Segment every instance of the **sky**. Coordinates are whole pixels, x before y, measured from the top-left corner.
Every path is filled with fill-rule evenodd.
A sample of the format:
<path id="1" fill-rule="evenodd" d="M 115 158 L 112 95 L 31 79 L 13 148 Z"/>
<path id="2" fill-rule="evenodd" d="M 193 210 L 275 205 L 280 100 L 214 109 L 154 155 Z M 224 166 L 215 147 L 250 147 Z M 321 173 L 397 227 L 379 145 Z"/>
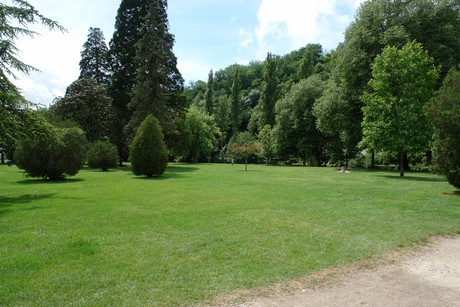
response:
<path id="1" fill-rule="evenodd" d="M 175 37 L 174 53 L 178 59 L 178 67 L 186 83 L 199 80 L 207 81 L 208 72 L 212 69 L 216 71 L 235 63 L 246 65 L 252 60 L 264 60 L 268 52 L 279 55 L 283 55 L 311 43 L 320 43 L 324 50 L 334 50 L 343 39 L 345 30 L 354 19 L 358 8 L 364 0 L 168 0 L 168 16 L 170 31 Z M 28 75 L 17 74 L 18 79 L 14 81 L 28 100 L 48 106 L 57 97 L 63 96 L 67 87 L 78 78 L 80 55 L 90 27 L 101 29 L 108 44 L 113 35 L 116 14 L 122 0 L 28 0 L 41 14 L 58 22 L 68 30 L 64 33 L 49 30 L 44 27 L 38 26 L 31 27 L 39 34 L 32 38 L 22 37 L 16 43 L 19 50 L 18 57 L 24 62 L 38 68 L 41 72 Z M 10 4 L 10 0 L 2 3 Z"/>

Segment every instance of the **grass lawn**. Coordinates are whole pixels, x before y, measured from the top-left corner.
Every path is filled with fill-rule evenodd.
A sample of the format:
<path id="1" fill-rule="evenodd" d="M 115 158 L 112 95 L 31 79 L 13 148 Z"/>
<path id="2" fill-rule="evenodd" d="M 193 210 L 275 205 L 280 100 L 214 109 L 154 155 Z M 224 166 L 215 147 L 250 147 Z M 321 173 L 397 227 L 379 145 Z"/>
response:
<path id="1" fill-rule="evenodd" d="M 329 267 L 335 267 L 424 241 L 431 235 L 460 233 L 460 194 L 441 177 L 425 173 L 409 173 L 402 179 L 394 172 L 354 171 L 345 175 L 332 168 L 272 167 L 249 165 L 249 171 L 244 172 L 244 165 L 193 165 L 171 164 L 162 178 L 152 179 L 137 178 L 127 169 L 104 173 L 86 168 L 69 180 L 56 183 L 27 178 L 15 167 L 0 166 L 0 305 L 188 305 L 210 301 L 215 297 L 235 290 L 251 288 L 291 279 Z"/>

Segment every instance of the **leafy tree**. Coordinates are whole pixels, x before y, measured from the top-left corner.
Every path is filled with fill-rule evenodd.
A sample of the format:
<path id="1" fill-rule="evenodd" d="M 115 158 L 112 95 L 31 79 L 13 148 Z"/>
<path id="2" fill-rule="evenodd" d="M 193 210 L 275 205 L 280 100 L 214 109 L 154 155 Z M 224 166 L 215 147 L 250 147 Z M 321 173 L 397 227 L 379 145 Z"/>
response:
<path id="1" fill-rule="evenodd" d="M 185 122 L 186 137 L 188 141 L 188 157 L 191 162 L 197 162 L 199 157 L 203 154 L 209 156 L 215 148 L 217 141 L 220 136 L 220 132 L 215 122 L 213 117 L 202 112 L 195 106 L 191 106 L 187 112 Z"/>
<path id="2" fill-rule="evenodd" d="M 245 162 L 245 169 L 247 172 L 248 166 L 248 161 L 249 157 L 253 155 L 258 154 L 261 150 L 260 146 L 252 135 L 248 132 L 242 132 L 234 136 L 229 144 L 228 149 L 231 154 L 235 156 L 244 158 Z"/>
<path id="3" fill-rule="evenodd" d="M 419 43 L 413 42 L 406 44 L 401 50 L 394 47 L 386 47 L 381 55 L 377 57 L 373 65 L 372 74 L 373 78 L 368 82 L 372 92 L 367 92 L 361 97 L 365 104 L 363 126 L 363 143 L 372 149 L 381 150 L 388 150 L 398 154 L 400 158 L 400 176 L 404 176 L 404 154 L 421 150 L 427 150 L 432 133 L 432 129 L 424 110 L 424 106 L 432 97 L 438 74 L 438 68 L 434 66 L 432 59 Z"/>
<path id="4" fill-rule="evenodd" d="M 434 126 L 434 140 L 433 145 L 435 168 L 436 172 L 447 177 L 449 183 L 460 189 L 460 70 L 453 68 L 449 72 L 444 80 L 441 88 L 432 99 L 428 106 L 428 113 Z"/>
<path id="5" fill-rule="evenodd" d="M 270 125 L 265 125 L 259 133 L 258 137 L 261 151 L 260 152 L 260 156 L 264 157 L 266 160 L 267 165 L 270 165 L 271 161 L 271 159 L 275 156 L 276 150 L 276 137 L 274 132 L 275 132 L 271 127 Z"/>
<path id="6" fill-rule="evenodd" d="M 277 141 L 279 148 L 279 154 L 286 157 L 293 155 L 301 158 L 304 162 L 310 157 L 315 159 L 318 166 L 322 165 L 324 149 L 326 142 L 326 136 L 318 130 L 316 126 L 316 119 L 312 112 L 313 106 L 315 102 L 322 94 L 324 86 L 322 81 L 315 75 L 296 83 L 283 99 L 279 100 L 276 105 L 277 121 L 276 129 Z"/>
<path id="7" fill-rule="evenodd" d="M 111 73 L 111 82 L 109 90 L 115 114 L 115 119 L 113 123 L 114 132 L 114 142 L 117 147 L 120 158 L 120 166 L 127 157 L 129 152 L 128 145 L 128 140 L 124 130 L 131 117 L 131 111 L 127 108 L 130 102 L 133 89 L 137 82 L 136 75 L 136 71 L 137 67 L 135 63 L 136 53 L 136 47 L 142 36 L 141 29 L 148 12 L 151 1 L 145 0 L 122 0 L 118 10 L 115 22 L 115 30 L 112 38 L 109 43 L 109 50 L 108 54 Z"/>
<path id="8" fill-rule="evenodd" d="M 264 64 L 263 80 L 260 101 L 262 113 L 262 119 L 261 126 L 267 124 L 273 127 L 275 123 L 275 103 L 277 100 L 277 61 L 275 57 L 270 53 L 268 53 Z"/>
<path id="9" fill-rule="evenodd" d="M 104 172 L 113 167 L 117 165 L 118 158 L 118 154 L 116 146 L 109 142 L 100 140 L 91 144 L 89 149 L 87 153 L 87 162 L 89 167 L 95 168 L 99 168 Z"/>
<path id="10" fill-rule="evenodd" d="M 241 85 L 240 72 L 238 68 L 235 71 L 234 77 L 232 85 L 231 96 L 231 116 L 232 136 L 236 136 L 238 134 L 241 121 L 241 98 L 240 93 Z"/>
<path id="11" fill-rule="evenodd" d="M 85 132 L 88 139 L 91 142 L 108 138 L 113 135 L 112 125 L 113 113 L 111 103 L 112 101 L 108 94 L 106 85 L 102 84 L 98 84 L 95 80 L 88 78 L 84 78 L 73 82 L 66 90 L 65 96 L 57 101 L 50 109 L 61 118 L 71 120 L 78 124 Z"/>
<path id="12" fill-rule="evenodd" d="M 297 73 L 297 79 L 300 80 L 305 79 L 310 76 L 314 73 L 314 64 L 315 66 L 314 59 L 314 54 L 312 48 L 308 46 L 305 51 L 302 60 L 301 65 L 300 63 L 299 69 Z"/>
<path id="13" fill-rule="evenodd" d="M 34 122 L 28 134 L 22 137 L 19 141 L 15 153 L 15 160 L 18 167 L 25 170 L 26 174 L 31 177 L 38 177 L 51 180 L 61 180 L 67 177 L 76 175 L 83 165 L 85 159 L 86 145 L 86 139 L 83 132 L 78 128 L 61 129 L 55 128 L 38 117 L 33 117 Z"/>
<path id="14" fill-rule="evenodd" d="M 208 115 L 212 115 L 214 111 L 214 105 L 213 107 L 214 99 L 214 92 L 213 87 L 214 89 L 214 82 L 213 71 L 212 68 L 208 75 L 208 81 L 206 86 L 205 99 L 205 103 L 206 111 Z"/>
<path id="15" fill-rule="evenodd" d="M 26 1 L 12 0 L 12 5 L 8 5 L 0 3 L 0 102 L 0 147 L 4 150 L 13 150 L 15 142 L 21 135 L 24 130 L 23 122 L 29 113 L 25 110 L 31 105 L 22 96 L 17 88 L 9 79 L 9 77 L 16 78 L 14 72 L 15 70 L 28 75 L 32 71 L 38 71 L 37 69 L 21 61 L 17 56 L 19 50 L 15 42 L 19 37 L 24 36 L 32 37 L 38 33 L 29 29 L 29 26 L 39 23 L 50 30 L 58 30 L 64 33 L 65 29 L 56 22 L 42 15 L 36 8 Z"/>
<path id="16" fill-rule="evenodd" d="M 133 173 L 138 176 L 144 175 L 150 178 L 154 176 L 159 176 L 164 173 L 168 163 L 168 151 L 164 143 L 162 130 L 158 120 L 152 115 L 148 115 L 138 128 L 136 134 L 130 147 L 130 157 Z"/>
<path id="17" fill-rule="evenodd" d="M 90 27 L 87 40 L 83 46 L 83 51 L 81 52 L 80 71 L 79 79 L 88 78 L 95 80 L 99 84 L 109 84 L 110 68 L 108 60 L 108 50 L 103 33 L 99 28 L 94 28 Z"/>
<path id="18" fill-rule="evenodd" d="M 137 82 L 133 92 L 133 98 L 129 106 L 133 111 L 133 115 L 126 128 L 128 135 L 133 135 L 137 128 L 147 115 L 153 115 L 158 119 L 165 134 L 166 140 L 170 147 L 174 147 L 174 138 L 177 133 L 177 121 L 182 120 L 186 110 L 187 102 L 183 93 L 183 79 L 177 68 L 177 60 L 173 52 L 174 36 L 169 33 L 167 15 L 167 1 L 163 0 L 151 1 L 147 16 L 141 30 L 141 38 L 137 46 L 136 62 L 137 70 Z"/>

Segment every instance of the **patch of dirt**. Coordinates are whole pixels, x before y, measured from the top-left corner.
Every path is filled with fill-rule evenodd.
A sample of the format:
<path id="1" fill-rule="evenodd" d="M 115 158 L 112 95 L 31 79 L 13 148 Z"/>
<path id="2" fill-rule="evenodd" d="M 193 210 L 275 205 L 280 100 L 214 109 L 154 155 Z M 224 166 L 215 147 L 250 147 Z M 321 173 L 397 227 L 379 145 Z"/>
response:
<path id="1" fill-rule="evenodd" d="M 460 307 L 460 236 L 447 238 L 432 238 L 426 245 L 403 251 L 391 253 L 377 259 L 354 264 L 344 268 L 327 270 L 290 282 L 252 291 L 243 291 L 218 299 L 212 306 L 233 306 L 248 307 L 271 306 L 436 306 L 455 306 Z"/>

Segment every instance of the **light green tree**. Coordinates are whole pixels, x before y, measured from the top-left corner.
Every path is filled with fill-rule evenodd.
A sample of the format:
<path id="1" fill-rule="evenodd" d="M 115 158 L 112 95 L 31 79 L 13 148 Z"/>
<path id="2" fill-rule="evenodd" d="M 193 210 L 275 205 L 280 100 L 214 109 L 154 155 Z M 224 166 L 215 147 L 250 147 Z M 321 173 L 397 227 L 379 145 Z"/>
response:
<path id="1" fill-rule="evenodd" d="M 363 137 L 363 144 L 371 149 L 380 150 L 387 150 L 398 154 L 400 165 L 400 176 L 404 176 L 404 154 L 428 149 L 432 133 L 432 128 L 425 112 L 425 104 L 431 99 L 439 73 L 439 68 L 434 65 L 433 60 L 423 48 L 421 44 L 414 42 L 410 42 L 401 49 L 394 47 L 386 47 L 382 54 L 376 58 L 372 68 L 372 78 L 369 82 L 370 91 L 365 92 L 361 98 L 364 104 Z"/>
<path id="2" fill-rule="evenodd" d="M 266 159 L 266 164 L 270 166 L 271 160 L 275 155 L 276 151 L 276 143 L 275 132 L 271 127 L 271 126 L 267 124 L 262 129 L 259 133 L 258 137 L 260 146 L 260 156 Z"/>

